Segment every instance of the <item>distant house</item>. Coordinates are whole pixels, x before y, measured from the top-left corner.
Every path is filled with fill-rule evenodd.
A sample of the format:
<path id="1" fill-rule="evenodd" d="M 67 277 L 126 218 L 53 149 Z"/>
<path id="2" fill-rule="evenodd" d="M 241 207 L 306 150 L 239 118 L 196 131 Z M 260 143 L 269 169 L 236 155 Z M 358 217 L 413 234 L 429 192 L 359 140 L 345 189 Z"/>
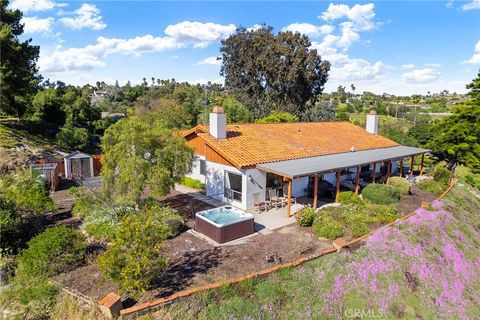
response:
<path id="1" fill-rule="evenodd" d="M 366 130 L 347 122 L 321 122 L 275 123 L 260 124 L 256 123 L 232 124 L 227 125 L 226 116 L 222 108 L 216 106 L 210 116 L 209 126 L 200 125 L 181 133 L 197 155 L 190 177 L 201 180 L 206 186 L 206 195 L 245 210 L 253 208 L 256 204 L 269 199 L 274 194 L 286 198 L 288 203 L 287 213 L 290 214 L 290 204 L 293 197 L 312 196 L 316 205 L 317 195 L 326 189 L 325 194 L 334 198 L 342 187 L 349 186 L 358 193 L 359 185 L 369 180 L 375 181 L 383 176 L 396 173 L 396 163 L 401 161 L 400 174 L 404 174 L 403 169 L 403 159 L 428 152 L 424 149 L 403 146 L 378 134 L 378 116 L 373 112 L 367 116 Z"/>

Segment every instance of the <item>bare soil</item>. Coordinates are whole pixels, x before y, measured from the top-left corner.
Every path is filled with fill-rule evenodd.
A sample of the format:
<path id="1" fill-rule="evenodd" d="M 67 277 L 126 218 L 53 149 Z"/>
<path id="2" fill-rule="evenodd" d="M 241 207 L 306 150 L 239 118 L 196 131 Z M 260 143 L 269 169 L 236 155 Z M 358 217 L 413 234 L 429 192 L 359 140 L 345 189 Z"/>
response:
<path id="1" fill-rule="evenodd" d="M 148 301 L 161 297 L 167 296 L 177 291 L 214 282 L 226 280 L 252 272 L 262 270 L 278 264 L 288 262 L 303 256 L 308 256 L 331 246 L 332 241 L 319 239 L 313 234 L 311 228 L 302 228 L 295 224 L 279 229 L 269 234 L 257 234 L 250 237 L 246 243 L 234 245 L 217 247 L 187 231 L 194 226 L 193 213 L 213 207 L 184 193 L 174 192 L 169 195 L 158 200 L 177 210 L 185 220 L 188 228 L 178 236 L 164 242 L 164 254 L 170 260 L 165 274 L 154 282 L 154 288 L 139 298 L 139 302 Z M 95 299 L 100 299 L 111 291 L 118 292 L 118 287 L 109 280 L 104 279 L 95 262 L 95 256 L 99 252 L 94 250 L 87 264 L 68 273 L 58 276 L 57 280 L 74 289 Z M 414 186 L 412 190 L 412 196 L 404 197 L 397 205 L 397 209 L 404 214 L 411 212 L 420 206 L 423 201 L 432 201 L 437 197 L 429 192 L 421 190 Z M 352 247 L 351 250 L 355 250 L 359 247 Z"/>
<path id="2" fill-rule="evenodd" d="M 397 210 L 404 215 L 412 212 L 421 206 L 422 202 L 427 201 L 425 202 L 430 202 L 436 199 L 438 195 L 435 195 L 427 191 L 418 188 L 416 184 L 414 184 L 411 191 L 411 195 L 402 198 L 396 205 Z"/>
<path id="3" fill-rule="evenodd" d="M 143 295 L 138 301 L 147 301 L 172 294 L 177 291 L 204 284 L 226 280 L 252 272 L 262 270 L 281 263 L 292 261 L 300 257 L 310 255 L 331 246 L 332 242 L 328 240 L 320 240 L 313 235 L 311 231 L 301 228 L 296 223 L 277 230 L 269 234 L 256 234 L 250 237 L 246 243 L 234 245 L 216 247 L 204 240 L 186 231 L 174 238 L 164 241 L 164 254 L 169 260 L 168 268 L 162 277 L 155 281 L 154 288 Z M 95 257 L 93 253 L 87 264 L 68 273 L 58 276 L 57 280 L 69 287 L 98 300 L 111 291 L 118 292 L 118 287 L 108 280 L 104 279 L 95 262 Z M 161 200 L 179 211 L 189 226 L 193 226 L 192 207 L 196 211 L 207 209 L 212 207 L 199 200 L 194 199 L 188 195 L 175 192 Z"/>

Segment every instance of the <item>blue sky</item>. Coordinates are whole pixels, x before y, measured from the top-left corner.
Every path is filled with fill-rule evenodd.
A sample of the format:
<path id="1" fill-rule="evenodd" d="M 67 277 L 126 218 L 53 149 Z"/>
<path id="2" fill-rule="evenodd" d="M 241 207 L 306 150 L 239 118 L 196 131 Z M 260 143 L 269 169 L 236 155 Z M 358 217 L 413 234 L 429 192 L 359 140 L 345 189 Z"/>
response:
<path id="1" fill-rule="evenodd" d="M 337 86 L 355 84 L 358 93 L 366 90 L 378 93 L 408 94 L 444 91 L 465 92 L 465 84 L 475 77 L 480 66 L 480 0 L 458 1 L 445 1 L 317 2 L 313 1 L 303 2 L 272 1 L 268 2 L 238 2 L 107 1 L 12 0 L 10 6 L 24 11 L 25 37 L 30 37 L 42 48 L 38 64 L 43 77 L 80 85 L 101 80 L 112 83 L 117 79 L 122 84 L 129 80 L 133 83 L 140 83 L 143 77 L 168 78 L 192 82 L 224 82 L 219 75 L 220 65 L 214 58 L 219 55 L 220 41 L 233 33 L 238 26 L 254 28 L 263 23 L 274 27 L 274 31 L 289 30 L 307 34 L 321 56 L 333 64 L 326 87 L 326 92 L 335 90 Z"/>

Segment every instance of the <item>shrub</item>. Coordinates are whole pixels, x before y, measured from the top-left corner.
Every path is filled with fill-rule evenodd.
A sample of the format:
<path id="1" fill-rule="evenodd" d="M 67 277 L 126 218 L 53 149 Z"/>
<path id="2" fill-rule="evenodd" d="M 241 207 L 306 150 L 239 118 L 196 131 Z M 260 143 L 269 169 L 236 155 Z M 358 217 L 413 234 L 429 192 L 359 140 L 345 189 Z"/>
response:
<path id="1" fill-rule="evenodd" d="M 13 255 L 11 250 L 7 250 L 3 249 L 0 248 L 0 286 L 7 284 L 11 278 L 14 274 L 15 266 L 16 268 L 16 263 L 15 256 Z"/>
<path id="2" fill-rule="evenodd" d="M 206 185 L 199 180 L 188 177 L 184 177 L 181 183 L 181 184 L 191 188 L 204 190 Z"/>
<path id="3" fill-rule="evenodd" d="M 348 225 L 348 227 L 351 231 L 353 237 L 359 237 L 364 235 L 371 231 L 368 225 L 368 224 L 362 221 L 354 221 L 352 224 Z"/>
<path id="4" fill-rule="evenodd" d="M 421 189 L 432 193 L 438 195 L 442 193 L 446 187 L 442 182 L 440 182 L 433 180 L 424 180 L 418 183 L 418 187 Z"/>
<path id="5" fill-rule="evenodd" d="M 353 192 L 349 191 L 345 191 L 347 192 L 340 192 L 338 195 L 337 201 L 342 205 L 344 205 L 363 206 L 364 204 L 361 198 Z"/>
<path id="6" fill-rule="evenodd" d="M 447 169 L 443 166 L 441 165 L 437 165 L 434 169 L 433 174 L 434 180 L 443 184 L 446 185 L 448 184 L 452 175 L 452 172 Z"/>
<path id="7" fill-rule="evenodd" d="M 469 184 L 470 185 L 475 188 L 480 189 L 480 175 L 476 174 L 468 174 L 466 175 L 465 176 L 465 182 Z"/>
<path id="8" fill-rule="evenodd" d="M 5 199 L 14 203 L 18 207 L 23 210 L 25 210 L 32 214 L 37 215 L 45 212 L 54 210 L 55 206 L 47 191 L 39 180 L 39 172 L 28 170 L 23 170 L 11 175 L 4 176 L 1 182 L 0 189 L 1 187 Z"/>
<path id="9" fill-rule="evenodd" d="M 24 240 L 23 231 L 25 223 L 24 219 L 18 215 L 12 202 L 7 200 L 0 196 L 0 230 L 1 234 L 0 249 L 6 249 L 14 251 L 14 252 L 24 245 L 26 240 Z"/>
<path id="10" fill-rule="evenodd" d="M 306 207 L 301 210 L 295 214 L 295 218 L 296 218 L 298 224 L 303 227 L 311 227 L 315 219 L 316 215 L 315 209 L 314 209 L 310 207 Z"/>
<path id="11" fill-rule="evenodd" d="M 370 221 L 374 223 L 388 223 L 394 221 L 400 217 L 401 216 L 397 211 L 395 205 L 380 205 L 370 204 L 367 209 L 370 217 Z"/>
<path id="12" fill-rule="evenodd" d="M 317 237 L 324 237 L 333 240 L 343 235 L 343 226 L 340 222 L 329 217 L 323 216 L 315 221 L 313 224 L 313 228 L 314 232 Z"/>
<path id="13" fill-rule="evenodd" d="M 151 204 L 144 207 L 137 213 L 125 217 L 116 232 L 113 241 L 104 254 L 99 257 L 98 263 L 105 276 L 111 279 L 120 286 L 121 291 L 135 295 L 148 289 L 152 281 L 160 276 L 166 268 L 167 264 L 167 260 L 162 254 L 163 240 L 175 234 L 168 222 L 172 220 L 178 221 L 179 219 L 175 218 L 176 214 L 172 209 L 161 206 L 157 204 Z"/>
<path id="14" fill-rule="evenodd" d="M 362 195 L 363 199 L 371 203 L 378 204 L 386 204 L 384 205 L 392 204 L 396 202 L 400 199 L 400 195 L 398 191 L 392 186 L 383 184 L 370 184 L 362 190 Z"/>
<path id="15" fill-rule="evenodd" d="M 412 186 L 412 183 L 407 180 L 407 179 L 400 177 L 392 177 L 388 180 L 387 184 L 392 186 L 398 191 L 400 195 L 406 195 L 410 194 Z"/>
<path id="16" fill-rule="evenodd" d="M 18 263 L 17 276 L 23 277 L 28 279 L 35 277 L 49 277 L 67 271 L 84 259 L 86 247 L 83 237 L 75 230 L 61 226 L 49 228 L 29 241 L 27 249 L 21 253 L 18 259 Z"/>

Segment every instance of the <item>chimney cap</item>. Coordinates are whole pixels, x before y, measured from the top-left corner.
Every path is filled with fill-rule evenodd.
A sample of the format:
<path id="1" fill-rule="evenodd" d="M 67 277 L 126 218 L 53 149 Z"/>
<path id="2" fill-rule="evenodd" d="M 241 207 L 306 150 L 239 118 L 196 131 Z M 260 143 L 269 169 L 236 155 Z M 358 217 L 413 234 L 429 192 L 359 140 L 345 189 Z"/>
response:
<path id="1" fill-rule="evenodd" d="M 372 115 L 377 115 L 377 112 L 374 110 L 370 110 L 369 114 Z"/>
<path id="2" fill-rule="evenodd" d="M 218 106 L 214 106 L 212 112 L 213 113 L 224 113 L 224 111 L 223 107 Z"/>

